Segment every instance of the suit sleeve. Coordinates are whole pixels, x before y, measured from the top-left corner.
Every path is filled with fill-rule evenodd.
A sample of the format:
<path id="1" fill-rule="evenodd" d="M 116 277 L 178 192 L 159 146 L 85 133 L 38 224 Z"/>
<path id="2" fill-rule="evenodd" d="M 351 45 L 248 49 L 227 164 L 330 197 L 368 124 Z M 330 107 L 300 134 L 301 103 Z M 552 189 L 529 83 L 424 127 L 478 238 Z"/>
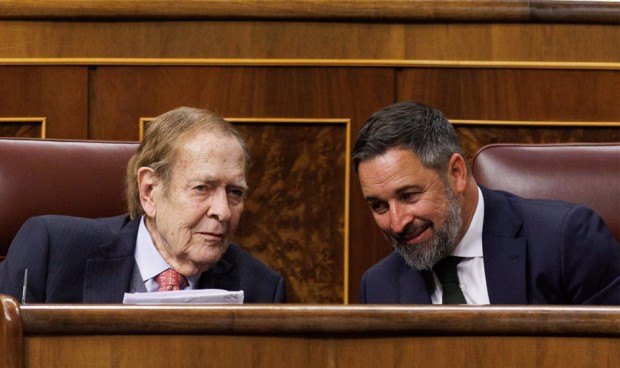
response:
<path id="1" fill-rule="evenodd" d="M 604 222 L 594 211 L 582 206 L 575 206 L 566 216 L 562 225 L 563 241 L 564 246 L 562 252 L 563 278 L 566 284 L 566 289 L 574 304 L 615 305 L 620 305 L 620 246 L 617 242 Z"/>
<path id="2" fill-rule="evenodd" d="M 367 274 L 365 273 L 362 278 L 361 281 L 359 289 L 359 295 L 358 300 L 360 304 L 365 304 L 367 303 L 366 298 L 366 282 Z"/>
<path id="3" fill-rule="evenodd" d="M 15 237 L 11 244 L 6 258 L 3 262 L 0 268 L 0 293 L 12 296 L 20 302 L 22 301 L 22 295 L 25 270 L 28 270 L 26 293 L 25 301 L 28 303 L 40 303 L 44 302 L 46 298 L 45 291 L 47 272 L 47 261 L 49 253 L 49 238 L 46 226 L 43 220 L 39 218 L 30 218 L 22 227 Z"/>

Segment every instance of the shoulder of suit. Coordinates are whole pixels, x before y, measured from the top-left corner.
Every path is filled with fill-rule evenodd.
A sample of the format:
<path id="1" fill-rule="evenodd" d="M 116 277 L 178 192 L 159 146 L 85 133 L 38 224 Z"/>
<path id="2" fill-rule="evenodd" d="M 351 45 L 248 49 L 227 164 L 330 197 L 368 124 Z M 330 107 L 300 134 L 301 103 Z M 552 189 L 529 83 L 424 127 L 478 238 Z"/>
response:
<path id="1" fill-rule="evenodd" d="M 390 254 L 369 268 L 368 272 L 384 272 L 382 271 L 396 272 L 401 269 L 406 270 L 411 268 L 406 264 L 402 256 L 395 251 L 392 251 Z"/>
<path id="2" fill-rule="evenodd" d="M 233 265 L 242 269 L 251 269 L 255 271 L 265 272 L 266 273 L 279 276 L 279 274 L 271 269 L 255 256 L 251 254 L 236 243 L 230 243 L 230 244 L 223 258 L 226 261 L 233 264 Z"/>
<path id="3" fill-rule="evenodd" d="M 77 231 L 81 229 L 96 232 L 112 232 L 116 233 L 123 229 L 127 224 L 131 223 L 128 215 L 123 215 L 105 218 L 96 218 L 94 219 L 81 217 L 60 215 L 44 215 L 35 217 L 28 220 L 29 222 L 34 223 L 39 221 L 50 230 L 59 229 L 72 229 Z"/>

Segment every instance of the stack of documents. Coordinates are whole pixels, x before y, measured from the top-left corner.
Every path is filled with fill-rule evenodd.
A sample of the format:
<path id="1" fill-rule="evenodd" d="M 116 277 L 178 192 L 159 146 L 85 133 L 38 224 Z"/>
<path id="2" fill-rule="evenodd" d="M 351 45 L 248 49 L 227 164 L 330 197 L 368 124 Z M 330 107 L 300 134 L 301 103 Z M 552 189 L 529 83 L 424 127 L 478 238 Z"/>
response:
<path id="1" fill-rule="evenodd" d="M 184 290 L 146 293 L 125 293 L 124 296 L 123 304 L 186 304 L 190 303 L 211 304 L 243 304 L 244 296 L 244 291 L 230 291 L 218 289 L 196 289 L 192 290 Z"/>

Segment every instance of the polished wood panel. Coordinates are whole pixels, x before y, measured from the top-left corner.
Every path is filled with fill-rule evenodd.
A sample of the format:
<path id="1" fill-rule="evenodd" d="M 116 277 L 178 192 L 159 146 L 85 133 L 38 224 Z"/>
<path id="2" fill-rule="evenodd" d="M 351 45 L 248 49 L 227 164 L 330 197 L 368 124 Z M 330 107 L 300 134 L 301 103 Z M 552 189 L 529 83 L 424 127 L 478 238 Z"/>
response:
<path id="1" fill-rule="evenodd" d="M 520 21 L 605 22 L 616 23 L 620 22 L 620 6 L 617 2 L 592 0 L 587 1 L 513 0 L 479 0 L 474 2 L 418 0 L 396 0 L 387 2 L 379 0 L 363 0 L 332 2 L 327 2 L 320 0 L 304 0 L 293 2 L 282 0 L 270 0 L 267 7 L 264 2 L 253 0 L 245 0 L 233 2 L 219 0 L 167 1 L 147 2 L 136 0 L 123 1 L 67 0 L 33 0 L 27 1 L 5 0 L 0 3 L 0 18 L 8 19 L 39 18 L 118 18 L 141 19 L 162 18 L 166 19 L 227 18 L 290 19 L 313 19 L 326 20 L 335 19 L 381 21 L 456 21 Z"/>
<path id="2" fill-rule="evenodd" d="M 485 145 L 493 143 L 559 143 L 582 142 L 616 142 L 620 141 L 620 122 L 614 126 L 605 127 L 595 126 L 589 127 L 587 123 L 580 127 L 554 127 L 553 122 L 549 122 L 549 126 L 521 126 L 517 125 L 511 126 L 510 123 L 497 125 L 455 125 L 457 133 L 464 151 L 468 159 L 471 160 L 476 152 Z"/>
<path id="3" fill-rule="evenodd" d="M 620 70 L 562 70 L 530 69 L 438 68 L 407 68 L 397 74 L 397 100 L 413 100 L 425 103 L 440 109 L 449 119 L 465 119 L 569 122 L 573 121 L 614 122 L 620 121 L 620 88 Z"/>
<path id="4" fill-rule="evenodd" d="M 615 25 L 579 24 L 546 24 L 495 23 L 451 24 L 422 24 L 408 25 L 404 28 L 405 60 L 454 60 L 465 61 L 488 60 L 513 62 L 517 61 L 550 62 L 562 62 L 573 61 L 590 62 L 599 61 L 616 62 L 620 61 L 620 50 L 610 50 L 611 44 L 613 49 L 620 46 L 620 28 Z"/>
<path id="5" fill-rule="evenodd" d="M 620 139 L 620 106 L 616 101 L 620 101 L 620 70 L 558 70 L 536 69 L 472 69 L 406 68 L 397 75 L 397 100 L 413 100 L 431 105 L 443 111 L 450 120 L 466 119 L 483 120 L 479 126 L 474 123 L 455 125 L 468 158 L 485 144 L 514 142 L 525 143 L 594 142 L 616 141 Z M 562 126 L 568 122 L 579 122 L 574 126 Z M 492 120 L 507 120 L 494 124 Z M 528 121 L 539 123 L 528 125 Z M 546 126 L 539 121 L 547 122 Z"/>
<path id="6" fill-rule="evenodd" d="M 26 366 L 46 368 L 51 366 L 88 368 L 101 367 L 135 367 L 164 368 L 180 366 L 197 367 L 262 367 L 266 368 L 279 367 L 330 367 L 330 343 L 324 340 L 300 337 L 254 336 L 208 335 L 131 335 L 127 336 L 107 335 L 105 336 L 65 336 L 43 337 L 34 336 L 26 338 Z"/>
<path id="7" fill-rule="evenodd" d="M 92 122 L 92 139 L 117 140 L 138 140 L 140 118 L 156 116 L 166 111 L 182 105 L 209 108 L 228 118 L 298 118 L 321 119 L 351 119 L 354 135 L 363 122 L 371 113 L 393 101 L 394 71 L 390 68 L 282 67 L 247 67 L 225 66 L 197 67 L 186 66 L 170 67 L 142 67 L 102 66 L 93 71 L 92 99 L 96 102 L 91 110 Z"/>
<path id="8" fill-rule="evenodd" d="M 130 58 L 251 58 L 321 58 L 334 59 L 345 58 L 368 59 L 378 58 L 391 59 L 404 57 L 402 25 L 388 24 L 360 24 L 312 22 L 300 23 L 289 21 L 274 22 L 262 21 L 223 21 L 117 22 L 60 21 L 26 21 L 0 22 L 0 44 L 7 45 L 0 49 L 0 58 Z"/>
<path id="9" fill-rule="evenodd" d="M 620 26 L 600 24 L 558 24 L 434 23 L 367 23 L 268 21 L 232 21 L 109 22 L 59 21 L 0 21 L 0 44 L 5 45 L 0 51 L 0 58 L 13 58 L 2 63 L 19 62 L 21 58 L 149 58 L 287 59 L 362 60 L 386 60 L 508 61 L 561 62 L 620 62 Z"/>
<path id="10" fill-rule="evenodd" d="M 317 367 L 404 367 L 428 366 L 437 367 L 512 367 L 516 368 L 533 367 L 613 367 L 620 363 L 617 353 L 619 343 L 617 338 L 534 337 L 421 337 L 357 337 L 327 338 L 300 336 L 285 337 L 275 336 L 224 336 L 220 335 L 182 336 L 139 336 L 84 336 L 26 337 L 26 366 L 46 368 L 50 366 L 73 367 L 161 367 L 178 366 L 180 361 L 185 366 L 200 366 L 211 363 L 220 367 Z M 166 351 L 166 355 L 154 354 L 153 351 Z"/>
<path id="11" fill-rule="evenodd" d="M 57 66 L 44 66 L 33 68 L 22 66 L 0 66 L 0 118 L 20 118 L 33 117 L 46 119 L 46 136 L 53 138 L 64 138 L 87 139 L 87 115 L 88 109 L 87 88 L 87 70 L 83 67 Z M 8 136 L 25 136 L 25 137 L 38 134 L 29 130 L 24 131 L 17 129 L 3 132 Z"/>
<path id="12" fill-rule="evenodd" d="M 620 363 L 620 309 L 612 307 L 581 307 L 559 306 L 540 307 L 472 306 L 293 306 L 243 305 L 221 306 L 197 305 L 137 306 L 108 306 L 26 305 L 19 308 L 23 326 L 23 352 L 26 365 L 30 367 L 60 366 L 99 367 L 129 366 L 167 367 L 173 364 L 202 365 L 206 362 L 219 367 L 253 366 L 258 367 L 369 367 L 384 366 L 403 367 L 418 366 L 509 367 L 614 366 Z"/>
<path id="13" fill-rule="evenodd" d="M 207 333 L 212 334 L 238 333 L 243 334 L 326 334 L 337 336 L 350 334 L 387 335 L 404 335 L 408 334 L 474 336 L 595 336 L 620 337 L 620 309 L 613 306 L 515 306 L 381 305 L 350 306 L 332 305 L 209 305 L 191 304 L 169 305 L 68 305 L 41 304 L 37 305 L 20 305 L 25 335 L 50 334 L 160 334 L 168 333 L 189 334 Z"/>
<path id="14" fill-rule="evenodd" d="M 0 366 L 10 368 L 23 366 L 23 328 L 22 321 L 19 310 L 19 306 L 16 300 L 10 297 L 0 294 Z"/>
<path id="15" fill-rule="evenodd" d="M 245 138 L 253 158 L 247 178 L 250 188 L 244 211 L 235 239 L 246 249 L 286 277 L 287 285 L 287 297 L 289 301 L 301 303 L 342 303 L 348 299 L 348 276 L 345 272 L 345 259 L 347 248 L 345 242 L 345 197 L 348 191 L 345 187 L 347 162 L 347 123 L 311 122 L 286 123 L 265 121 L 253 123 L 234 123 Z"/>

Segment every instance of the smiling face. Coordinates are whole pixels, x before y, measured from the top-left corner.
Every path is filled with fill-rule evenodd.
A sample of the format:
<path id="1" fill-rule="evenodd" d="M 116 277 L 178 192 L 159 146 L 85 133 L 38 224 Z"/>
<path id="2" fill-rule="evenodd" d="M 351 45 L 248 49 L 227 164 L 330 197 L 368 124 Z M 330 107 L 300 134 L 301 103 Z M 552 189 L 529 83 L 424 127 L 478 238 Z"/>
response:
<path id="1" fill-rule="evenodd" d="M 404 257 L 408 265 L 420 270 L 429 269 L 439 260 L 449 254 L 457 245 L 462 226 L 461 207 L 457 194 L 441 179 L 437 172 L 424 166 L 414 153 L 407 149 L 391 148 L 382 154 L 359 164 L 358 172 L 363 194 L 371 210 L 375 220 L 389 243 Z"/>
<path id="2" fill-rule="evenodd" d="M 179 146 L 174 163 L 170 180 L 166 183 L 157 176 L 151 168 L 141 167 L 138 174 L 142 205 L 147 216 L 146 221 L 147 227 L 155 245 L 162 257 L 176 270 L 186 276 L 193 275 L 206 271 L 209 267 L 220 260 L 229 246 L 229 240 L 235 232 L 244 208 L 244 197 L 247 187 L 245 176 L 245 163 L 243 150 L 235 137 L 207 131 L 186 135 Z"/>

